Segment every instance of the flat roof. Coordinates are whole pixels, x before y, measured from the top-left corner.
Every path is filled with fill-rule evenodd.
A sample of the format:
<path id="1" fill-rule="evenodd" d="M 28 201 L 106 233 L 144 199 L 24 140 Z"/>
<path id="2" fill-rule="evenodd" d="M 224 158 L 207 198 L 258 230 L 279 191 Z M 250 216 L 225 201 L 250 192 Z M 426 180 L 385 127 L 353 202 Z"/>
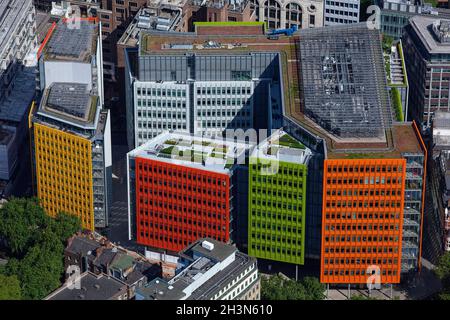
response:
<path id="1" fill-rule="evenodd" d="M 65 60 L 85 62 L 89 62 L 92 56 L 96 54 L 99 27 L 96 24 L 89 20 L 79 19 L 62 21 L 57 22 L 56 28 L 52 32 L 48 41 L 45 46 L 45 60 Z"/>
<path id="2" fill-rule="evenodd" d="M 387 82 L 381 44 L 381 36 L 378 30 L 369 30 L 364 22 L 350 25 L 325 27 L 302 30 L 290 37 L 281 35 L 275 40 L 270 40 L 265 34 L 249 35 L 228 35 L 169 32 L 141 32 L 140 55 L 181 55 L 191 52 L 210 55 L 217 54 L 245 55 L 252 52 L 278 52 L 280 58 L 283 89 L 283 114 L 316 137 L 325 141 L 327 148 L 327 154 L 330 158 L 351 157 L 366 157 L 373 158 L 380 157 L 395 158 L 399 157 L 403 144 L 395 143 L 393 135 L 400 130 L 394 130 L 393 114 L 387 89 Z M 350 134 L 341 137 L 323 127 L 328 120 L 335 119 L 337 128 L 345 123 Z M 321 108 L 326 109 L 324 114 L 319 114 L 322 121 L 314 122 L 305 112 L 307 105 L 318 114 Z M 409 136 L 417 141 L 411 146 L 411 152 L 421 152 L 420 147 L 416 148 L 418 142 L 410 122 L 406 130 Z M 333 102 L 337 95 L 340 105 L 330 109 L 323 108 L 327 102 Z M 327 56 L 329 62 L 331 57 L 340 63 L 323 64 Z M 328 95 L 326 89 L 331 86 L 336 92 Z M 369 127 L 375 134 L 365 134 Z M 354 127 L 359 133 L 353 136 L 352 131 Z M 328 67 L 331 72 L 324 72 L 323 67 Z M 341 81 L 345 92 L 341 93 Z"/>
<path id="3" fill-rule="evenodd" d="M 239 252 L 234 246 L 227 244 L 208 238 L 203 238 L 192 244 L 180 253 L 180 257 L 186 257 L 192 262 L 176 276 L 169 280 L 165 280 L 158 278 L 154 280 L 144 287 L 137 290 L 138 294 L 143 295 L 146 300 L 179 300 L 183 299 L 194 300 L 202 300 L 209 299 L 225 287 L 225 285 L 233 280 L 252 264 L 256 262 L 256 259 Z M 212 267 L 217 264 L 223 262 L 234 254 L 234 260 L 226 264 L 223 269 L 211 276 L 203 283 L 199 286 L 195 286 L 195 282 Z M 215 246 L 212 250 L 205 249 L 202 244 L 206 241 Z M 194 284 L 193 290 L 190 296 L 186 297 L 185 289 L 192 285 Z"/>
<path id="4" fill-rule="evenodd" d="M 71 288 L 66 284 L 45 298 L 45 300 L 109 300 L 115 297 L 119 293 L 126 293 L 127 288 L 126 284 L 112 277 L 102 274 L 98 276 L 90 272 L 88 272 L 81 275 L 81 289 Z"/>
<path id="5" fill-rule="evenodd" d="M 249 146 L 243 142 L 235 142 L 220 138 L 214 139 L 206 137 L 192 135 L 188 133 L 183 133 L 165 132 L 132 151 L 129 153 L 129 157 L 149 159 L 210 171 L 226 174 L 228 174 L 235 163 L 239 160 L 245 160 L 245 153 Z"/>
<path id="6" fill-rule="evenodd" d="M 299 55 L 300 64 L 299 70 L 303 108 L 303 113 L 332 134 L 342 138 L 372 137 L 383 135 L 383 131 L 392 125 L 392 111 L 389 98 L 379 30 L 370 30 L 365 23 L 349 25 L 300 30 Z"/>
<path id="7" fill-rule="evenodd" d="M 272 136 L 260 143 L 250 156 L 262 159 L 301 164 L 307 164 L 312 154 L 311 150 L 306 147 L 301 143 L 285 132 L 281 130 L 275 132 Z"/>
<path id="8" fill-rule="evenodd" d="M 227 26 L 210 28 L 216 32 L 211 33 L 203 32 L 201 35 L 194 32 L 155 32 L 151 31 L 141 32 L 140 51 L 140 55 L 153 54 L 182 54 L 188 51 L 194 52 L 197 54 L 215 54 L 245 54 L 249 52 L 262 52 L 260 51 L 278 52 L 284 50 L 288 51 L 290 46 L 294 44 L 293 38 L 280 35 L 278 40 L 270 40 L 265 34 L 254 34 L 246 35 L 244 31 L 239 31 L 240 27 L 244 30 L 248 29 L 248 26 L 241 26 L 234 29 L 234 34 L 227 34 Z M 210 29 L 208 27 L 202 30 Z M 222 30 L 220 33 L 216 30 Z"/>
<path id="9" fill-rule="evenodd" d="M 179 253 L 180 256 L 185 257 L 193 260 L 194 254 L 200 254 L 204 256 L 219 262 L 224 260 L 237 251 L 236 247 L 216 240 L 211 238 L 202 238 L 197 241 L 186 248 Z M 213 250 L 209 250 L 203 247 L 202 245 L 205 241 L 210 243 L 214 246 Z"/>
<path id="10" fill-rule="evenodd" d="M 450 23 L 450 20 L 442 19 L 438 17 L 413 16 L 409 21 L 410 25 L 421 40 L 426 49 L 432 54 L 450 54 L 450 42 L 440 42 L 439 40 L 432 30 L 433 23 L 441 21 L 445 22 Z"/>
<path id="11" fill-rule="evenodd" d="M 62 121 L 81 128 L 95 129 L 97 127 L 96 123 L 98 119 L 99 106 L 98 105 L 98 97 L 90 93 L 87 84 L 71 83 L 57 83 L 55 82 L 45 91 L 37 114 L 57 120 Z"/>

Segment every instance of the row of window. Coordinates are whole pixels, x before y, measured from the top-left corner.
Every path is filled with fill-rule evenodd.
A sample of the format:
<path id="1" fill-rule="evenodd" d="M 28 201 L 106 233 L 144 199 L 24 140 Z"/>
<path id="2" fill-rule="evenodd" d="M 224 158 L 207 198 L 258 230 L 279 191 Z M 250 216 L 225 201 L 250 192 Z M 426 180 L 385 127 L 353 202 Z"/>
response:
<path id="1" fill-rule="evenodd" d="M 302 223 L 302 216 L 300 215 L 296 215 L 275 213 L 263 211 L 258 211 L 253 209 L 251 212 L 251 217 L 255 218 L 270 219 L 277 220 L 281 222 L 285 222 Z M 301 213 L 302 212 L 298 211 L 294 213 L 301 214 Z"/>
<path id="2" fill-rule="evenodd" d="M 285 200 L 302 201 L 303 197 L 302 190 L 299 190 L 299 192 L 282 191 L 278 190 L 252 187 L 252 196 L 269 197 L 277 197 L 281 200 Z"/>
<path id="3" fill-rule="evenodd" d="M 297 179 L 294 181 L 289 181 L 291 180 L 285 177 L 279 177 L 278 180 L 276 175 L 274 176 L 252 176 L 252 181 L 255 183 L 264 184 L 268 183 L 272 186 L 280 186 L 292 188 L 299 189 L 301 190 L 303 187 L 303 183 Z"/>
<path id="4" fill-rule="evenodd" d="M 251 115 L 251 110 L 234 109 L 230 110 L 216 110 L 207 109 L 203 110 L 199 110 L 197 113 L 197 116 L 202 117 L 234 117 L 238 115 L 242 117 L 250 117 Z"/>
<path id="5" fill-rule="evenodd" d="M 382 184 L 393 185 L 397 184 L 401 185 L 403 180 L 402 177 L 394 178 L 396 177 L 389 177 L 387 178 L 383 176 L 381 177 L 368 177 L 357 179 L 338 179 L 334 178 L 334 179 L 327 178 L 327 184 L 330 185 L 340 185 L 338 186 L 345 185 L 355 185 L 359 186 L 364 184 L 367 185 L 377 185 Z"/>
<path id="6" fill-rule="evenodd" d="M 396 242 L 400 241 L 398 236 L 386 235 L 368 235 L 364 236 L 356 235 L 349 236 L 351 235 L 344 235 L 340 236 L 325 236 L 324 239 L 325 243 L 342 242 L 365 242 L 363 243 L 372 242 Z"/>
<path id="7" fill-rule="evenodd" d="M 188 222 L 187 217 L 182 216 L 182 212 L 177 210 L 177 215 L 164 213 L 156 211 L 139 209 L 139 216 L 143 221 L 152 220 L 158 219 L 163 220 L 170 224 L 171 223 L 177 224 L 179 222 Z M 216 220 L 220 221 L 221 220 L 227 220 L 229 215 L 219 213 L 215 211 L 213 212 L 205 210 L 198 208 L 189 208 L 185 212 L 188 214 L 190 219 L 204 219 L 207 221 L 211 220 L 213 222 Z"/>
<path id="8" fill-rule="evenodd" d="M 155 107 L 166 108 L 172 108 L 185 109 L 187 105 L 185 100 L 164 100 L 156 99 L 144 100 L 138 99 L 137 102 L 137 106 L 140 107 L 152 107 L 157 108 Z M 138 116 L 141 117 L 142 115 L 141 111 L 138 111 Z M 144 113 L 143 111 L 144 117 L 148 117 L 144 110 Z"/>
<path id="9" fill-rule="evenodd" d="M 188 226 L 181 227 L 178 225 L 174 225 L 162 224 L 144 221 L 140 222 L 141 229 L 145 227 L 145 228 L 156 229 L 161 231 L 163 230 L 167 232 L 173 232 L 177 234 L 186 234 L 191 235 L 191 231 L 190 231 Z M 202 227 L 204 230 L 213 231 L 215 230 L 219 232 L 221 231 L 226 231 L 226 226 L 221 224 L 208 223 L 204 222 L 203 223 L 192 220 L 192 228 L 198 227 Z"/>
<path id="10" fill-rule="evenodd" d="M 373 190 L 369 189 L 362 189 L 358 188 L 353 190 L 349 189 L 327 189 L 326 194 L 329 196 L 349 196 L 347 197 L 356 196 L 371 196 L 369 197 L 378 196 L 401 196 L 402 192 L 402 188 L 388 190 L 382 189 L 377 189 Z M 412 185 L 416 186 L 416 184 Z"/>
<path id="11" fill-rule="evenodd" d="M 381 265 L 381 264 L 385 266 L 387 265 L 398 264 L 398 259 L 386 258 L 381 259 L 379 258 L 371 258 L 365 259 L 363 258 L 359 259 L 339 258 L 331 259 L 325 258 L 324 261 L 325 264 L 329 264 L 334 265 L 332 264 L 341 265 L 350 265 L 349 267 L 356 265 L 364 264 L 373 265 Z"/>
<path id="12" fill-rule="evenodd" d="M 268 234 L 252 233 L 251 240 L 252 241 L 262 240 L 265 241 L 277 242 L 278 244 L 293 245 L 300 246 L 302 245 L 301 234 L 296 234 L 296 236 L 291 238 L 292 237 L 286 237 L 284 234 L 283 237 Z"/>
<path id="13" fill-rule="evenodd" d="M 187 186 L 188 190 L 193 190 L 192 187 L 196 184 L 202 184 L 206 187 L 216 186 L 219 187 L 227 187 L 227 181 L 223 179 L 213 177 L 205 175 L 195 174 L 188 172 L 183 172 L 177 169 L 173 170 L 168 168 L 138 164 L 140 174 L 138 180 L 141 182 L 152 184 L 156 184 L 167 187 L 181 188 L 181 184 L 180 184 L 175 181 L 171 181 L 170 178 L 173 180 L 177 178 L 187 180 L 190 184 Z M 163 177 L 150 177 L 146 175 L 153 174 L 163 175 L 165 180 L 162 180 Z M 183 190 L 185 185 L 183 184 Z"/>
<path id="14" fill-rule="evenodd" d="M 263 222 L 258 222 L 252 221 L 250 226 L 254 229 L 258 228 L 259 229 L 263 229 L 281 232 L 285 233 L 287 232 L 296 234 L 301 232 L 301 228 L 297 228 L 296 226 L 292 226 L 279 224 L 275 224 L 271 222 L 261 221 Z M 262 231 L 264 230 L 260 230 L 258 231 Z"/>
<path id="15" fill-rule="evenodd" d="M 252 204 L 255 205 L 266 207 L 276 208 L 285 210 L 294 211 L 301 211 L 302 209 L 302 205 L 300 204 L 297 205 L 288 203 L 273 201 L 269 201 L 257 199 L 252 198 Z"/>
<path id="16" fill-rule="evenodd" d="M 399 249 L 398 246 L 385 246 L 387 245 L 382 246 L 372 247 L 364 245 L 365 246 L 359 245 L 361 246 L 350 246 L 352 247 L 344 246 L 325 246 L 324 251 L 327 255 L 328 253 L 333 254 L 357 254 L 359 258 L 366 254 L 370 255 L 375 254 L 387 254 L 398 253 Z"/>
<path id="17" fill-rule="evenodd" d="M 144 205 L 147 207 L 153 207 L 154 209 L 158 208 L 163 208 L 169 210 L 175 210 L 173 211 L 181 210 L 186 211 L 186 205 L 191 206 L 195 206 L 197 207 L 201 205 L 213 208 L 225 210 L 227 207 L 227 202 L 222 202 L 210 201 L 199 199 L 195 197 L 188 196 L 184 201 L 184 205 L 179 205 L 155 200 L 139 197 L 139 203 L 141 206 Z"/>
<path id="18" fill-rule="evenodd" d="M 392 219 L 399 219 L 400 214 L 398 213 L 380 212 L 374 212 L 366 213 L 368 212 L 360 213 L 341 212 L 331 213 L 331 214 L 327 212 L 325 215 L 326 220 L 327 219 L 355 219 L 353 220 L 359 219 L 357 220 L 366 219 L 385 219 L 383 220 Z"/>
<path id="19" fill-rule="evenodd" d="M 331 202 L 327 201 L 326 204 L 326 208 L 400 208 L 402 204 L 401 202 L 389 201 L 376 200 L 374 201 L 354 201 L 342 202 L 342 203 L 339 201 L 335 202 Z"/>
<path id="20" fill-rule="evenodd" d="M 366 274 L 366 270 L 364 269 L 359 269 L 353 270 L 355 269 L 349 270 L 334 270 L 324 269 L 323 274 L 323 275 L 328 276 L 360 276 L 358 275 L 365 276 Z M 381 272 L 383 276 L 396 276 L 398 273 L 397 269 L 382 269 Z"/>
<path id="21" fill-rule="evenodd" d="M 140 95 L 144 95 L 158 97 L 176 97 L 185 98 L 186 96 L 186 90 L 178 89 L 171 89 L 151 88 L 137 88 L 137 94 Z"/>
<path id="22" fill-rule="evenodd" d="M 387 173 L 394 172 L 402 172 L 403 170 L 402 166 L 380 165 L 372 166 L 374 165 L 360 166 L 339 166 L 331 165 L 333 166 L 328 166 L 327 171 L 328 173 L 335 172 L 342 172 L 346 173 L 347 172 L 351 173 L 356 172 L 354 173 L 363 172 L 389 172 Z"/>
<path id="23" fill-rule="evenodd" d="M 296 256 L 300 257 L 304 255 L 303 254 L 302 250 L 295 250 L 286 248 L 270 246 L 256 244 L 252 244 L 251 246 L 253 250 L 268 252 L 275 254 L 279 254 L 291 256 Z"/>
<path id="24" fill-rule="evenodd" d="M 233 95 L 251 95 L 252 91 L 251 87 L 226 87 L 228 88 L 222 87 L 205 87 L 199 88 L 198 86 L 197 91 L 197 95 L 228 95 L 226 96 Z"/>
<path id="25" fill-rule="evenodd" d="M 182 200 L 186 201 L 186 193 L 176 192 L 181 189 L 181 184 L 173 183 L 173 188 L 178 190 L 170 190 L 170 192 L 164 191 L 159 191 L 152 189 L 145 188 L 141 187 L 139 188 L 140 194 L 153 195 L 166 198 L 170 197 L 173 202 Z M 198 193 L 203 196 L 213 197 L 217 197 L 226 198 L 228 193 L 222 191 L 222 192 L 215 189 L 208 188 L 204 188 L 183 184 L 183 190 L 194 191 L 192 192 Z M 170 187 L 172 187 L 172 183 L 169 181 Z"/>
<path id="26" fill-rule="evenodd" d="M 204 232 L 192 232 L 192 237 L 191 241 L 177 237 L 174 235 L 170 236 L 163 234 L 148 232 L 143 232 L 139 232 L 141 238 L 147 238 L 147 240 L 162 241 L 166 243 L 171 243 L 175 244 L 182 245 L 182 247 L 186 247 L 192 242 L 200 238 L 204 238 L 209 237 L 221 242 L 227 242 L 226 237 L 218 235 L 212 234 L 208 234 Z"/>
<path id="27" fill-rule="evenodd" d="M 399 224 L 397 223 L 390 223 L 386 224 L 337 224 L 331 225 L 329 224 L 325 225 L 325 230 L 328 231 L 338 231 L 345 230 L 349 231 L 351 230 L 355 231 L 359 230 L 367 231 L 365 230 L 374 231 L 395 230 L 399 230 Z"/>

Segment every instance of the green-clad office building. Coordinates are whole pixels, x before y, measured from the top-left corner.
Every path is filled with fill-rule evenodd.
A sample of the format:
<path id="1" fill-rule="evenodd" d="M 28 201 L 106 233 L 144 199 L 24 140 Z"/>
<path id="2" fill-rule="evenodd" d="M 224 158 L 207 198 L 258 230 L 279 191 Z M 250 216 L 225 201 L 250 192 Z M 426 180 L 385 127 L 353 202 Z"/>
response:
<path id="1" fill-rule="evenodd" d="M 278 131 L 257 146 L 250 157 L 249 180 L 249 215 L 248 254 L 258 258 L 303 265 L 305 256 L 305 223 L 307 176 L 308 161 L 311 157 L 311 151 L 286 133 L 282 131 Z"/>

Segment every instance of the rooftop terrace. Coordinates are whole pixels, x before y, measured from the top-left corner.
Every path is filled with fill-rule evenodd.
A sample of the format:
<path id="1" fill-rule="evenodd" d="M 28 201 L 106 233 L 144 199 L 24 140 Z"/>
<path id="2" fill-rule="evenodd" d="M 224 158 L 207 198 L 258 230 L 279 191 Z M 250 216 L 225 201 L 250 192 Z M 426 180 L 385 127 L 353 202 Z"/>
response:
<path id="1" fill-rule="evenodd" d="M 312 152 L 302 144 L 288 134 L 282 131 L 278 131 L 270 137 L 258 145 L 257 149 L 253 150 L 252 156 L 262 159 L 302 164 L 307 164 Z"/>
<path id="2" fill-rule="evenodd" d="M 222 138 L 213 139 L 200 136 L 193 136 L 187 133 L 175 133 L 167 132 L 158 136 L 129 153 L 130 157 L 151 159 L 179 165 L 187 166 L 209 171 L 213 171 L 221 173 L 228 173 L 231 168 L 239 161 L 245 161 L 245 153 L 248 147 L 244 142 L 236 142 L 220 139 Z"/>

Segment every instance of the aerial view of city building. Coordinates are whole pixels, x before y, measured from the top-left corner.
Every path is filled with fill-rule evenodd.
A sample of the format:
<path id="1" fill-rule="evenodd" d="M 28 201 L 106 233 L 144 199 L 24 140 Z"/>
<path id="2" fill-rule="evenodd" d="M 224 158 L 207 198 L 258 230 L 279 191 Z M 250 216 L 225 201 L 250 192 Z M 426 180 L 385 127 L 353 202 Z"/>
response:
<path id="1" fill-rule="evenodd" d="M 171 300 L 175 307 L 158 305 L 162 312 L 179 316 L 247 315 L 270 316 L 279 312 L 276 301 L 337 300 L 450 300 L 450 1 L 441 0 L 234 0 L 0 0 L 0 304 L 5 300 L 40 300 L 43 305 L 53 301 L 132 300 L 155 305 L 155 300 Z M 194 305 L 192 300 L 222 301 L 220 305 Z"/>

